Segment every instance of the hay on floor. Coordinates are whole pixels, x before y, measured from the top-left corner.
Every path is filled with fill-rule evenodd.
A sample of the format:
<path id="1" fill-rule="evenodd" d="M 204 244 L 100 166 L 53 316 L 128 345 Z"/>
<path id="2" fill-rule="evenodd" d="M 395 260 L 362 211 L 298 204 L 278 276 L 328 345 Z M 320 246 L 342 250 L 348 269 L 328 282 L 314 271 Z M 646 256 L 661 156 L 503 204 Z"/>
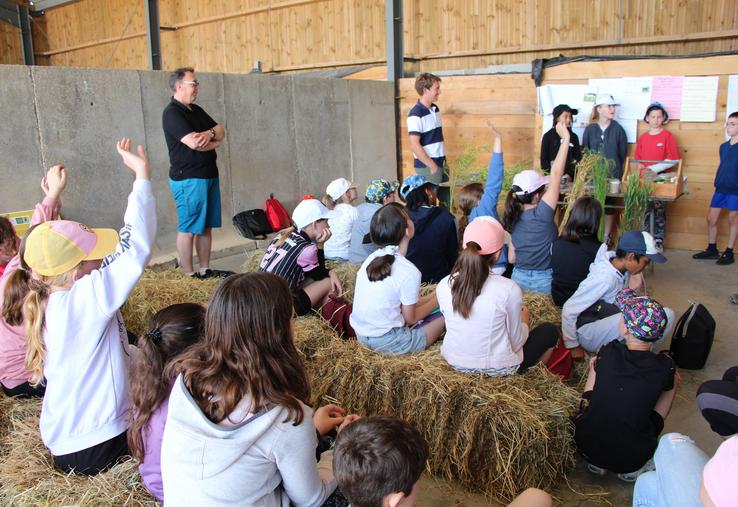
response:
<path id="1" fill-rule="evenodd" d="M 51 457 L 41 441 L 38 429 L 38 418 L 40 411 L 40 400 L 14 400 L 2 397 L 2 426 L 5 433 L 0 444 L 0 504 L 19 506 L 59 506 L 68 505 L 91 506 L 154 506 L 159 505 L 141 482 L 137 467 L 131 458 L 126 459 L 107 471 L 93 477 L 63 473 L 54 468 Z"/>
<path id="2" fill-rule="evenodd" d="M 456 481 L 469 490 L 482 492 L 498 500 L 508 501 L 527 487 L 550 489 L 558 483 L 575 462 L 572 428 L 570 418 L 577 406 L 579 394 L 541 367 L 534 368 L 524 375 L 496 378 L 457 372 L 447 365 L 436 347 L 417 355 L 396 357 L 377 354 L 352 341 L 333 341 L 330 345 L 319 349 L 307 365 L 315 400 L 335 398 L 349 411 L 361 414 L 385 414 L 405 419 L 420 430 L 430 445 L 429 471 L 437 476 Z"/>

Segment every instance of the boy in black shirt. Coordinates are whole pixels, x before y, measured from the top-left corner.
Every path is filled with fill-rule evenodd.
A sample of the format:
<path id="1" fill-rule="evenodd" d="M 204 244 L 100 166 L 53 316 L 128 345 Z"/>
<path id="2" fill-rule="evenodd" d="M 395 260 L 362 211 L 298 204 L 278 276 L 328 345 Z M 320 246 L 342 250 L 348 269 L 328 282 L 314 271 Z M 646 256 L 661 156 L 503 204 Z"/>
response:
<path id="1" fill-rule="evenodd" d="M 618 292 L 615 303 L 622 311 L 621 330 L 623 341 L 616 340 L 603 347 L 592 361 L 579 412 L 575 419 L 575 439 L 579 452 L 588 460 L 590 472 L 602 475 L 608 470 L 618 473 L 618 477 L 629 482 L 634 481 L 653 455 L 658 443 L 658 437 L 663 429 L 665 419 L 671 408 L 679 382 L 674 362 L 668 355 L 651 353 L 652 343 L 660 340 L 667 324 L 667 318 L 663 308 L 658 302 L 648 297 L 639 297 L 630 288 Z"/>

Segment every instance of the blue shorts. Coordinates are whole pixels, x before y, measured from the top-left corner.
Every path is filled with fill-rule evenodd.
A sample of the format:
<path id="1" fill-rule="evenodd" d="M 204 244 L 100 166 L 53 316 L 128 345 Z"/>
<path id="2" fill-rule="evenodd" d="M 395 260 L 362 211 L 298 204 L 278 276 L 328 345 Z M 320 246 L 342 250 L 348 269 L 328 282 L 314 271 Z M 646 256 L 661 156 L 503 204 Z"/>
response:
<path id="1" fill-rule="evenodd" d="M 738 211 L 738 195 L 728 194 L 722 193 L 716 191 L 713 196 L 710 206 L 712 208 L 717 208 L 726 209 L 730 211 Z"/>
<path id="2" fill-rule="evenodd" d="M 357 336 L 358 341 L 368 348 L 381 353 L 389 355 L 403 355 L 421 351 L 426 348 L 426 335 L 423 326 L 409 327 L 405 326 L 392 329 L 383 335 L 376 337 L 367 337 Z"/>
<path id="3" fill-rule="evenodd" d="M 170 178 L 169 182 L 171 191 L 176 204 L 178 219 L 178 232 L 200 235 L 204 234 L 206 228 L 214 228 L 221 227 L 221 204 L 219 184 L 219 178 L 202 179 L 194 178 L 177 181 Z"/>
<path id="4" fill-rule="evenodd" d="M 552 269 L 534 270 L 536 269 L 521 269 L 516 266 L 513 270 L 511 278 L 517 283 L 523 291 L 535 292 L 546 294 L 551 294 Z"/>

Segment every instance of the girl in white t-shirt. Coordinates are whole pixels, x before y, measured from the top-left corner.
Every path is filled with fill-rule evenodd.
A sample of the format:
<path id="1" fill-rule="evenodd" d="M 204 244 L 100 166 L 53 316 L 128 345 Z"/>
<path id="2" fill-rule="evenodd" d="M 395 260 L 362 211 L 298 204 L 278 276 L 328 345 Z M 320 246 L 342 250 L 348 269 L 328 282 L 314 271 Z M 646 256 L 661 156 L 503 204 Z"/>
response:
<path id="1" fill-rule="evenodd" d="M 491 271 L 500 255 L 504 242 L 504 231 L 500 223 L 491 217 L 478 217 L 466 227 L 463 238 L 463 249 L 451 274 L 440 281 L 436 290 L 438 301 L 446 323 L 447 331 L 441 350 L 442 355 L 456 370 L 478 372 L 494 376 L 522 373 L 538 362 L 546 362 L 559 338 L 558 328 L 552 324 L 542 324 L 529 332 L 529 312 L 522 299 L 522 291 L 515 281 L 506 278 Z"/>
<path id="2" fill-rule="evenodd" d="M 371 241 L 380 248 L 368 256 L 357 273 L 353 310 L 350 321 L 359 341 L 372 350 L 393 355 L 407 354 L 423 350 L 436 341 L 445 329 L 443 318 L 437 318 L 419 326 L 415 325 L 432 313 L 438 306 L 435 293 L 420 298 L 421 273 L 405 256 L 410 241 L 414 234 L 414 225 L 406 209 L 398 203 L 390 203 L 379 209 L 372 218 L 370 226 Z"/>
<path id="3" fill-rule="evenodd" d="M 330 182 L 326 189 L 326 194 L 321 200 L 327 208 L 334 211 L 334 216 L 328 222 L 332 235 L 325 243 L 324 248 L 325 258 L 330 259 L 348 261 L 351 236 L 353 226 L 358 217 L 358 211 L 351 203 L 357 199 L 358 195 L 355 185 L 343 177 Z"/>

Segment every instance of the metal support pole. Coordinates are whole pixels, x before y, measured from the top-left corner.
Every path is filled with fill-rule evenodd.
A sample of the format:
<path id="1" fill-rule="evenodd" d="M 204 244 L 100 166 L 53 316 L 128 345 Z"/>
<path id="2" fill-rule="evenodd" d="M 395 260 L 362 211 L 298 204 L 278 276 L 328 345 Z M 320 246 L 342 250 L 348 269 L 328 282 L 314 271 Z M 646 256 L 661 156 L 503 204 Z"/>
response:
<path id="1" fill-rule="evenodd" d="M 147 36 L 148 50 L 149 68 L 152 70 L 162 70 L 160 35 L 160 26 L 158 4 L 158 0 L 145 0 L 146 6 Z"/>
<path id="2" fill-rule="evenodd" d="M 30 24 L 30 15 L 28 6 L 23 6 L 19 5 L 17 6 L 19 25 L 22 50 L 25 65 L 35 65 L 35 58 L 33 48 L 32 34 Z"/>
<path id="3" fill-rule="evenodd" d="M 403 77 L 404 58 L 403 57 L 403 4 L 402 0 L 386 0 L 386 42 L 387 64 L 387 77 L 389 81 L 395 81 Z"/>

